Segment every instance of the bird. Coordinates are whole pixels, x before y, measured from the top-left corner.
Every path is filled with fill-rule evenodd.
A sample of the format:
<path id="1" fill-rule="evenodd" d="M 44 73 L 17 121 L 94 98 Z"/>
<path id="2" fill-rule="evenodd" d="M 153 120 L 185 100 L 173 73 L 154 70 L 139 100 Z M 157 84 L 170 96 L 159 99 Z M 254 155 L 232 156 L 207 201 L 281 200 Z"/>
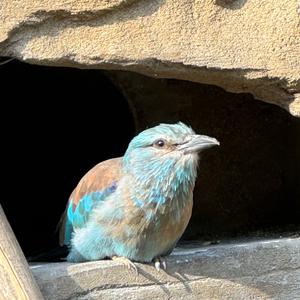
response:
<path id="1" fill-rule="evenodd" d="M 182 122 L 171 124 L 162 123 L 156 126 L 146 129 L 135 136 L 130 142 L 124 156 L 110 159 L 99 163 L 84 175 L 70 196 L 64 213 L 61 220 L 60 239 L 60 244 L 68 247 L 69 251 L 66 261 L 75 262 L 93 261 L 109 258 L 120 262 L 136 270 L 135 262 L 148 263 L 154 263 L 157 270 L 166 269 L 165 257 L 170 254 L 185 230 L 191 217 L 193 202 L 193 192 L 198 169 L 199 153 L 203 150 L 212 146 L 220 145 L 217 139 L 204 135 L 196 134 L 193 129 Z"/>

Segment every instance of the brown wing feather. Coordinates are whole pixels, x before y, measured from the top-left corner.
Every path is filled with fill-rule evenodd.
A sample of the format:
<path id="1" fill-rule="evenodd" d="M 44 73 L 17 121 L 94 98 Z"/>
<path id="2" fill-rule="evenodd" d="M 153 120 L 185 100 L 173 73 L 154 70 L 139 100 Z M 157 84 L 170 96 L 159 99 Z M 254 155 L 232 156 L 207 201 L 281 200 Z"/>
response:
<path id="1" fill-rule="evenodd" d="M 77 186 L 72 193 L 70 197 L 72 200 L 73 205 L 73 209 L 75 209 L 78 203 L 83 196 L 88 193 L 99 191 L 103 190 L 111 185 L 114 181 L 118 182 L 121 175 L 121 163 L 122 159 L 120 156 L 119 158 L 115 158 L 104 161 L 98 164 L 89 171 L 80 181 Z"/>
<path id="2" fill-rule="evenodd" d="M 73 212 L 74 211 L 79 202 L 85 194 L 89 193 L 103 190 L 108 187 L 112 185 L 114 182 L 118 182 L 121 176 L 121 171 L 122 157 L 118 157 L 104 161 L 98 164 L 85 174 L 76 187 L 69 198 L 66 210 L 64 212 L 58 225 L 60 228 L 59 237 L 60 245 L 64 244 L 65 231 L 66 213 L 69 205 L 72 205 Z"/>

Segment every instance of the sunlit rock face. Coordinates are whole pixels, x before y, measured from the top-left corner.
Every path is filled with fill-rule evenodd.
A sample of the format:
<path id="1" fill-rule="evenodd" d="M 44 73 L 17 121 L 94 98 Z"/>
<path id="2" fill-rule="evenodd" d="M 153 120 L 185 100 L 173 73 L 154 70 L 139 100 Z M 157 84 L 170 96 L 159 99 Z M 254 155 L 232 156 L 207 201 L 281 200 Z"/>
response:
<path id="1" fill-rule="evenodd" d="M 298 1 L 270 0 L 261 2 L 241 0 L 232 1 L 218 0 L 203 1 L 181 0 L 177 1 L 169 0 L 70 0 L 28 0 L 20 1 L 2 0 L 0 10 L 1 23 L 0 34 L 0 56 L 12 56 L 30 63 L 73 67 L 129 70 L 157 77 L 182 79 L 197 82 L 217 85 L 231 92 L 249 92 L 256 98 L 279 105 L 295 116 L 300 116 L 300 74 L 299 15 Z"/>

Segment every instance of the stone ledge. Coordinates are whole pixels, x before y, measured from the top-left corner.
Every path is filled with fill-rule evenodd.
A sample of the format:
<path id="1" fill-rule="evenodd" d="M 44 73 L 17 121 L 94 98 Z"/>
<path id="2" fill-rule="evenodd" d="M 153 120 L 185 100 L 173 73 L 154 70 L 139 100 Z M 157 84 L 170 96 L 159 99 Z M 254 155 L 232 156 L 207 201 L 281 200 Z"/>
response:
<path id="1" fill-rule="evenodd" d="M 109 260 L 77 264 L 67 263 L 51 263 L 32 265 L 31 268 L 40 288 L 46 299 L 156 299 L 251 299 L 296 299 L 300 294 L 300 238 L 286 238 L 280 239 L 240 242 L 203 247 L 196 245 L 179 246 L 167 260 L 168 270 L 159 272 L 151 265 L 137 264 L 139 271 L 139 276 L 118 263 Z"/>

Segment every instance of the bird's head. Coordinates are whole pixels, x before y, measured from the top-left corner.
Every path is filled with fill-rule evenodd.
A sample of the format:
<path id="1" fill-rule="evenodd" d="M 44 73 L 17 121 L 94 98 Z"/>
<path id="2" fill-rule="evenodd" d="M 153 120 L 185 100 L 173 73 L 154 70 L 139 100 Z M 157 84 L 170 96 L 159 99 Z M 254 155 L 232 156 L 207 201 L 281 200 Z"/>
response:
<path id="1" fill-rule="evenodd" d="M 219 145 L 219 142 L 214 138 L 203 135 L 197 135 L 190 127 L 180 122 L 175 124 L 162 124 L 145 130 L 132 139 L 124 156 L 124 166 L 127 172 L 131 173 L 141 184 L 155 181 L 163 185 L 174 184 L 171 182 L 175 179 L 179 184 L 187 181 L 193 184 L 195 180 L 198 161 L 198 154 L 203 150 L 212 146 Z"/>

